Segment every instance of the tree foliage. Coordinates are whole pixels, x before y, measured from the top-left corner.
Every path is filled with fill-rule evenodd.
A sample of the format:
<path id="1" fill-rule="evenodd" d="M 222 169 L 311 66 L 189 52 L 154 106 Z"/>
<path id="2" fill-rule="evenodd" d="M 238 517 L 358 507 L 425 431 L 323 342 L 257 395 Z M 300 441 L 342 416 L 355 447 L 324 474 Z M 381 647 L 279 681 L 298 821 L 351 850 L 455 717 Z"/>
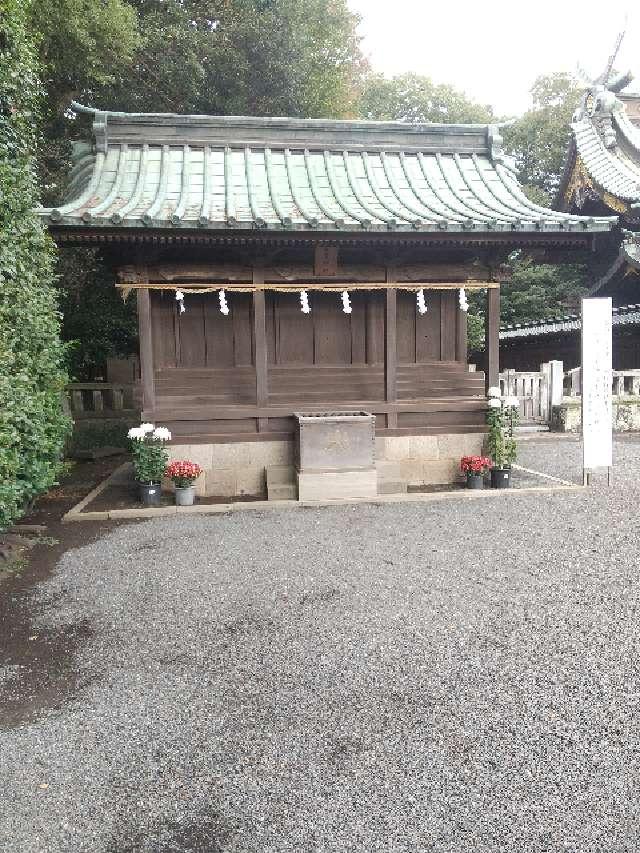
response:
<path id="1" fill-rule="evenodd" d="M 579 264 L 552 265 L 536 263 L 529 258 L 524 257 L 513 264 L 513 271 L 510 281 L 501 286 L 501 322 L 510 324 L 553 317 L 571 310 L 577 310 L 580 298 L 587 290 L 587 279 L 586 268 Z"/>
<path id="2" fill-rule="evenodd" d="M 58 277 L 64 284 L 60 292 L 60 305 L 65 320 L 62 330 L 63 341 L 67 342 L 69 371 L 72 377 L 78 379 L 96 379 L 104 374 L 104 367 L 108 358 L 128 357 L 137 348 L 137 321 L 134 298 L 123 302 L 120 293 L 116 288 L 114 273 L 103 261 L 99 253 L 91 249 L 61 249 L 59 253 Z"/>
<path id="3" fill-rule="evenodd" d="M 139 15 L 142 42 L 130 66 L 128 75 L 101 94 L 111 108 L 131 110 L 320 117 L 343 117 L 351 112 L 356 96 L 359 77 L 364 66 L 356 30 L 358 19 L 349 9 L 346 0 L 194 0 L 128 0 Z"/>
<path id="4" fill-rule="evenodd" d="M 141 41 L 136 10 L 124 0 L 32 0 L 32 28 L 41 33 L 39 51 L 43 80 L 47 95 L 49 110 L 64 113 L 71 99 L 90 93 L 121 78 Z"/>
<path id="5" fill-rule="evenodd" d="M 538 203 L 548 204 L 552 202 L 558 187 L 569 142 L 571 117 L 578 104 L 581 93 L 576 80 L 569 74 L 563 72 L 538 77 L 531 90 L 532 106 L 519 120 L 504 130 L 505 148 L 515 156 L 520 179 L 531 198 Z"/>
<path id="6" fill-rule="evenodd" d="M 494 120 L 492 107 L 478 104 L 450 85 L 434 83 L 429 77 L 408 73 L 389 78 L 379 74 L 369 75 L 364 84 L 359 106 L 362 117 L 374 120 L 400 120 L 415 123 L 485 123 Z"/>
<path id="7" fill-rule="evenodd" d="M 28 501 L 53 483 L 59 470 L 62 450 L 69 423 L 62 410 L 62 400 L 66 377 L 62 367 L 64 352 L 59 336 L 59 324 L 53 280 L 54 246 L 33 213 L 37 198 L 33 153 L 37 143 L 37 125 L 41 91 L 37 75 L 37 63 L 34 41 L 27 28 L 28 4 L 22 0 L 0 0 L 0 197 L 2 201 L 0 208 L 0 530 L 10 524 Z"/>

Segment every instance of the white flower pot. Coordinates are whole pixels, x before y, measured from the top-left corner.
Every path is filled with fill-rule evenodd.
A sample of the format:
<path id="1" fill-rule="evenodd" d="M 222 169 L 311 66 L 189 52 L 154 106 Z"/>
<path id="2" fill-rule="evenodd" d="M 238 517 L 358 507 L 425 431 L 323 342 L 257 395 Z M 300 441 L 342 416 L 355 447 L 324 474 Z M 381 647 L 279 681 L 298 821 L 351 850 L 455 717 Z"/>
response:
<path id="1" fill-rule="evenodd" d="M 194 504 L 195 498 L 195 485 L 189 485 L 191 486 L 181 488 L 175 487 L 175 502 L 177 506 L 190 506 Z"/>

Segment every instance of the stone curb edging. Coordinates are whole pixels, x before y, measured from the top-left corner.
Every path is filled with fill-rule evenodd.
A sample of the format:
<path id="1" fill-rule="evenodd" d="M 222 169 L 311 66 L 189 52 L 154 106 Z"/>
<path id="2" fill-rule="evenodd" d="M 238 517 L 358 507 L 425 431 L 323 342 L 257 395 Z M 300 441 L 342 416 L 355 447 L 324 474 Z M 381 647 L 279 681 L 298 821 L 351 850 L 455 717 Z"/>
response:
<path id="1" fill-rule="evenodd" d="M 380 505 L 406 503 L 427 503 L 444 500 L 460 499 L 465 500 L 484 499 L 509 495 L 571 491 L 583 491 L 585 486 L 559 480 L 556 486 L 536 486 L 513 489 L 460 490 L 448 492 L 384 495 L 373 498 L 362 498 L 327 501 L 309 501 L 303 502 L 291 500 L 273 501 L 250 501 L 227 504 L 203 505 L 199 504 L 189 507 L 132 508 L 97 512 L 82 512 L 82 507 L 88 505 L 93 498 L 107 487 L 109 478 L 77 505 L 67 512 L 62 519 L 63 523 L 82 521 L 110 521 L 145 519 L 183 515 L 224 515 L 234 512 L 285 509 L 298 509 L 367 504 L 372 505 Z"/>

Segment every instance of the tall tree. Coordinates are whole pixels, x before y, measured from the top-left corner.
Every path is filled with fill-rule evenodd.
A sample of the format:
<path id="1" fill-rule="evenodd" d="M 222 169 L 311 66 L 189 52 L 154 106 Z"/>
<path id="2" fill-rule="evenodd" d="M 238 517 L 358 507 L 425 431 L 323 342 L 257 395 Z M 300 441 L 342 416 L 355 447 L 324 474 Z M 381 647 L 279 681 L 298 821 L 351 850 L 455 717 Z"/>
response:
<path id="1" fill-rule="evenodd" d="M 127 78 L 101 92 L 102 99 L 110 108 L 222 114 L 287 115 L 315 117 L 343 117 L 352 111 L 364 62 L 356 29 L 359 18 L 349 10 L 347 0 L 128 0 L 138 13 L 143 37 Z"/>
<path id="2" fill-rule="evenodd" d="M 485 123 L 493 120 L 493 109 L 488 105 L 481 105 L 468 98 L 464 93 L 447 84 L 436 84 L 429 77 L 408 73 L 388 78 L 380 74 L 370 75 L 364 84 L 359 105 L 360 114 L 365 118 L 375 120 L 399 120 L 417 123 L 435 122 L 440 123 Z"/>
<path id="3" fill-rule="evenodd" d="M 515 157 L 520 179 L 531 198 L 538 203 L 545 204 L 552 202 L 558 187 L 569 142 L 571 117 L 579 102 L 581 91 L 575 78 L 570 74 L 559 72 L 537 78 L 531 90 L 532 106 L 519 120 L 504 130 L 505 146 Z"/>
<path id="4" fill-rule="evenodd" d="M 38 51 L 45 96 L 42 105 L 44 143 L 39 150 L 39 167 L 44 203 L 56 203 L 63 192 L 70 154 L 69 138 L 89 131 L 75 123 L 68 110 L 71 99 L 86 98 L 92 101 L 94 93 L 124 77 L 140 42 L 140 36 L 136 11 L 124 0 L 31 0 L 29 22 L 31 31 L 38 34 Z"/>
<path id="5" fill-rule="evenodd" d="M 20 513 L 26 502 L 53 483 L 58 472 L 68 423 L 61 407 L 66 377 L 62 367 L 64 352 L 59 336 L 59 319 L 53 282 L 54 246 L 33 212 L 38 200 L 33 154 L 38 142 L 38 120 L 41 98 L 35 42 L 27 27 L 28 0 L 0 0 L 0 197 L 3 201 L 0 207 L 0 532 Z"/>

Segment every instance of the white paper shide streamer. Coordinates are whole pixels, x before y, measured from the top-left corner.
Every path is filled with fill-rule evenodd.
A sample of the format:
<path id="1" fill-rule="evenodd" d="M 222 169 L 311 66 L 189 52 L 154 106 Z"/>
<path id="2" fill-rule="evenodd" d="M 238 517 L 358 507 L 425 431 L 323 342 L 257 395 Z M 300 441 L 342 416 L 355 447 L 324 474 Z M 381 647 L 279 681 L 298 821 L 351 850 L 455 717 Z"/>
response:
<path id="1" fill-rule="evenodd" d="M 224 289 L 219 291 L 219 298 L 220 312 L 225 316 L 229 314 L 229 309 L 226 298 L 226 294 Z"/>
<path id="2" fill-rule="evenodd" d="M 342 302 L 343 308 L 343 312 L 346 314 L 352 314 L 352 308 L 348 291 L 344 290 L 341 295 Z"/>
<path id="3" fill-rule="evenodd" d="M 462 311 L 467 312 L 469 307 L 469 304 L 467 300 L 466 293 L 464 288 L 460 288 L 459 293 L 459 306 Z"/>
<path id="4" fill-rule="evenodd" d="M 180 315 L 185 312 L 184 299 L 184 293 L 178 289 L 175 294 L 175 298 L 178 304 L 179 310 Z"/>
<path id="5" fill-rule="evenodd" d="M 420 289 L 416 294 L 417 309 L 419 314 L 423 315 L 427 313 L 428 309 L 426 304 L 424 290 Z"/>
<path id="6" fill-rule="evenodd" d="M 302 313 L 307 314 L 311 312 L 307 291 L 303 289 L 300 293 L 300 301 L 301 309 Z"/>

